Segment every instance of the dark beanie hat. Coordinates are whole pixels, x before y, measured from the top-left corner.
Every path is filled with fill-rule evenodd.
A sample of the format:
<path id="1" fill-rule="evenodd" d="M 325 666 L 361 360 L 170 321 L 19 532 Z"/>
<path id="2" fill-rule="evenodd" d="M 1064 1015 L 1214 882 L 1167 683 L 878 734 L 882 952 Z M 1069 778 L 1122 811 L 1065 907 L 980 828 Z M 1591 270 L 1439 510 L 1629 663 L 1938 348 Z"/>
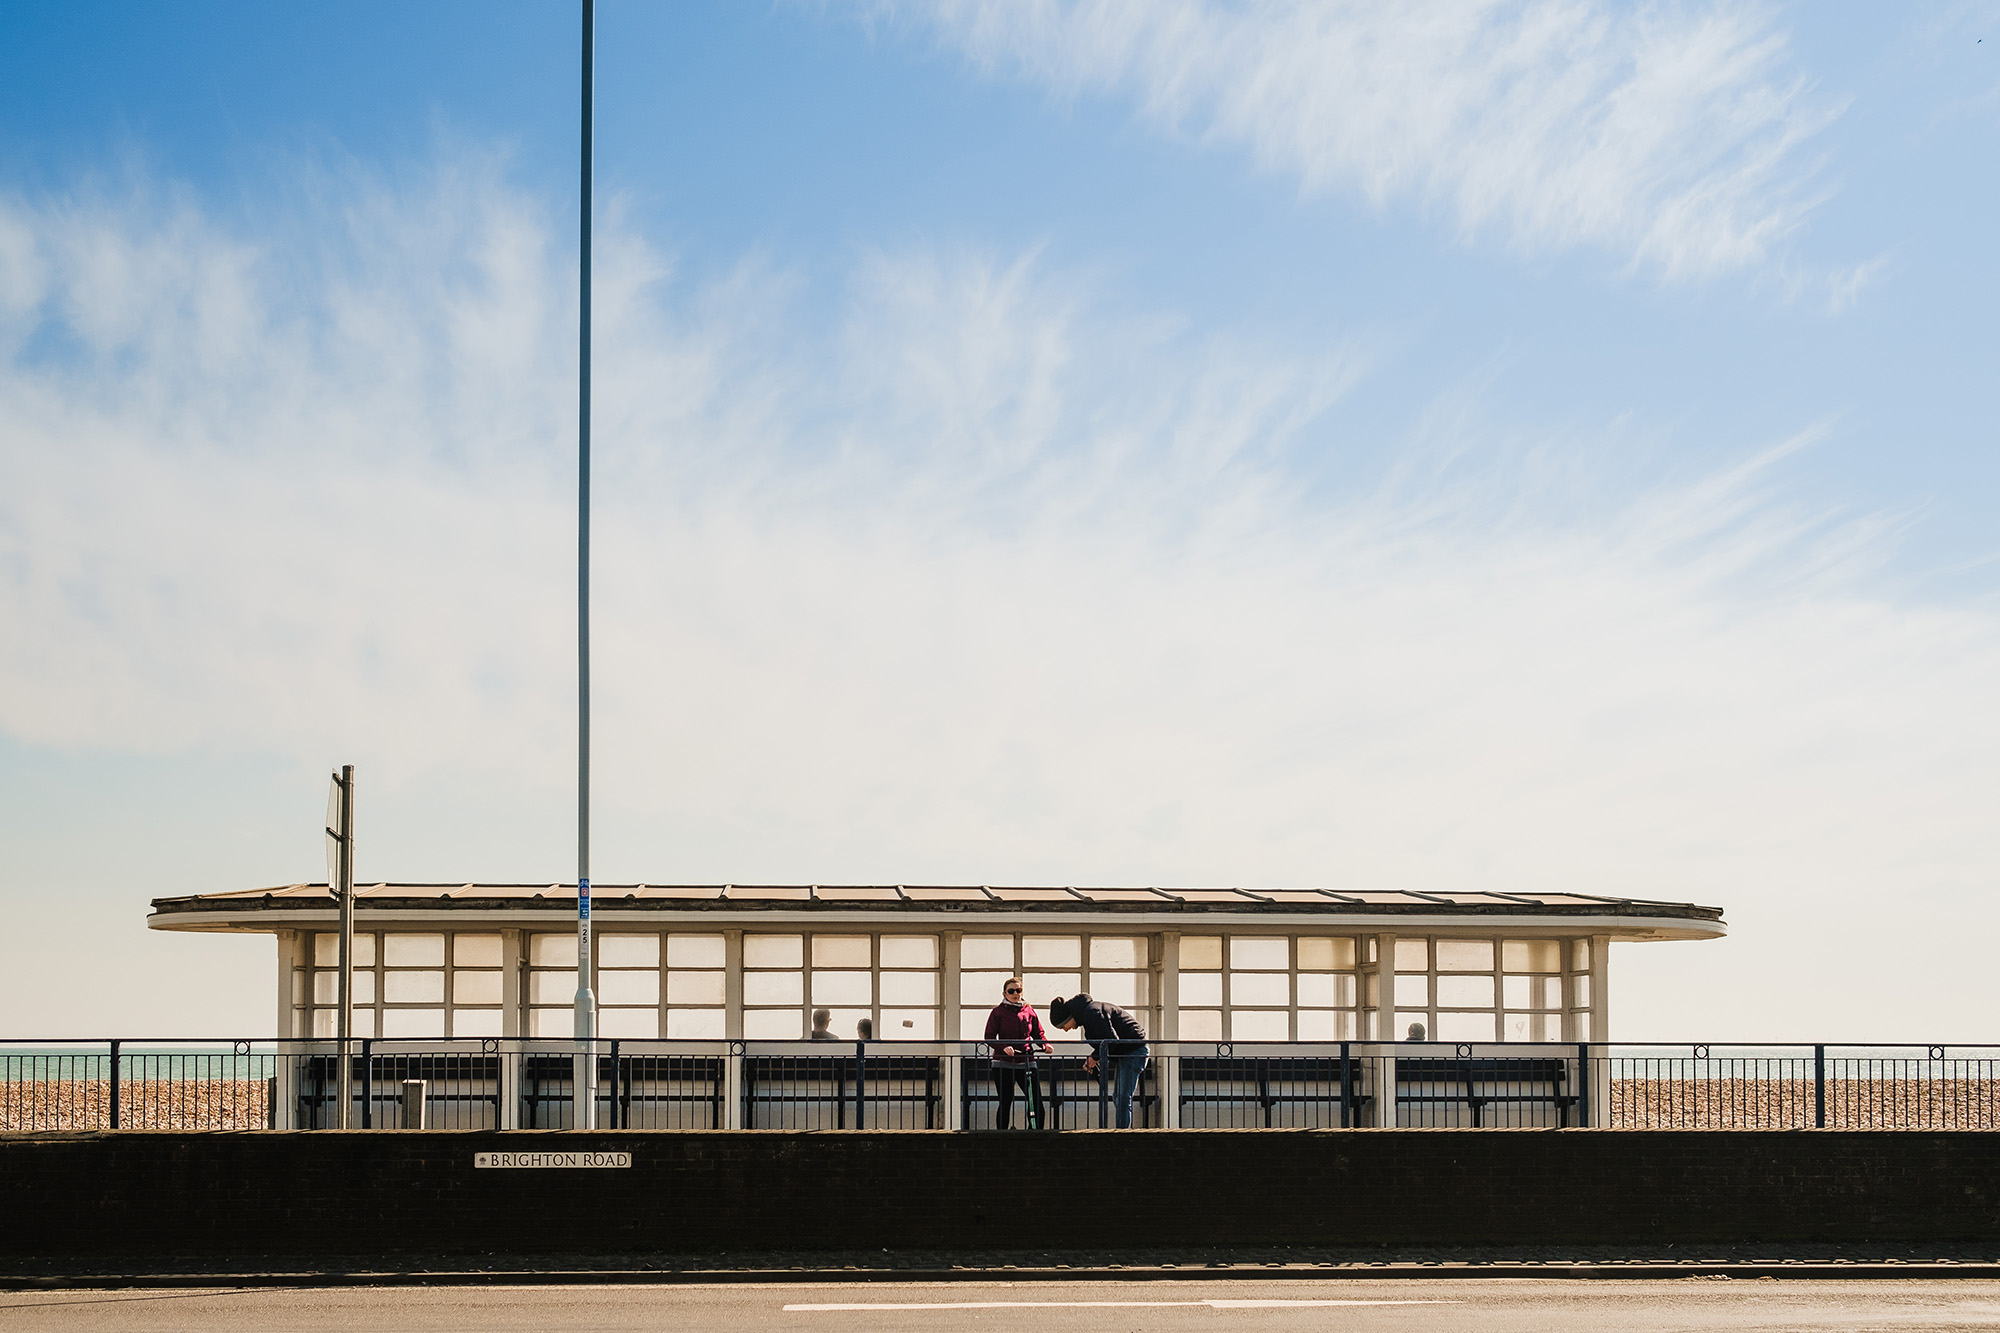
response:
<path id="1" fill-rule="evenodd" d="M 1049 1007 L 1049 1017 L 1052 1024 L 1057 1027 L 1063 1026 L 1070 1020 L 1069 1003 L 1065 998 L 1058 996 L 1051 1003 Z"/>

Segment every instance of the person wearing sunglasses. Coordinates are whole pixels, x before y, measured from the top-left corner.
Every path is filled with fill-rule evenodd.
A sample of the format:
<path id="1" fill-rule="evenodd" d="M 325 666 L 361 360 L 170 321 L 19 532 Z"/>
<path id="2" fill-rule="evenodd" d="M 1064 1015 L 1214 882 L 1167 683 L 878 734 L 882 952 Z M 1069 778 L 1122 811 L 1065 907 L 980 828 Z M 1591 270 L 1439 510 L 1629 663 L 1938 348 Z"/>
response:
<path id="1" fill-rule="evenodd" d="M 1025 1001 L 1023 979 L 1017 976 L 1008 978 L 1004 984 L 1002 1002 L 990 1012 L 985 1031 L 998 1103 L 996 1127 L 1003 1130 L 1011 1128 L 1011 1112 L 1017 1088 L 1025 1093 L 1026 1128 L 1041 1128 L 1043 1103 L 1035 1061 L 1036 1054 L 1052 1051 L 1037 1011 Z"/>

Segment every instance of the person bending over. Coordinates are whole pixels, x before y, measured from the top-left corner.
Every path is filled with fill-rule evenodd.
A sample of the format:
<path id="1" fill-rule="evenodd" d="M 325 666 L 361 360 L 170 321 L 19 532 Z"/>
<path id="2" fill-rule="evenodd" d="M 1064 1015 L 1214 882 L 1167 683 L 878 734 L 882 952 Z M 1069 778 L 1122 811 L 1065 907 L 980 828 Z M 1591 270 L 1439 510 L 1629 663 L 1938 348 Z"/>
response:
<path id="1" fill-rule="evenodd" d="M 1050 1019 L 1059 1029 L 1081 1029 L 1081 1035 L 1093 1043 L 1093 1053 L 1085 1062 L 1086 1071 L 1096 1071 L 1099 1055 L 1109 1061 L 1117 1128 L 1131 1128 L 1133 1097 L 1150 1056 L 1146 1031 L 1134 1016 L 1118 1005 L 1095 999 L 1082 992 L 1066 1000 L 1058 996 L 1050 1006 Z"/>
<path id="2" fill-rule="evenodd" d="M 1017 976 L 1004 982 L 1002 1002 L 993 1008 L 986 1023 L 985 1040 L 989 1046 L 992 1074 L 998 1099 L 996 1127 L 1003 1130 L 1011 1128 L 1011 1111 L 1017 1087 L 1025 1092 L 1025 1122 L 1030 1130 L 1042 1127 L 1042 1101 L 1035 1063 L 1035 1054 L 1052 1051 L 1037 1011 L 1024 1000 L 1023 979 Z"/>

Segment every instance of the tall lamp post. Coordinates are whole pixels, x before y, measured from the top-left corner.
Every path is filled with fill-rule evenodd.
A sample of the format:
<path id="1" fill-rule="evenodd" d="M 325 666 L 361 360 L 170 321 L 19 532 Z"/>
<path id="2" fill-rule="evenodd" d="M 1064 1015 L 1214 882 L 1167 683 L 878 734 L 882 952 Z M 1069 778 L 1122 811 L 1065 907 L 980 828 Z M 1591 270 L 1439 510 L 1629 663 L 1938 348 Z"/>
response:
<path id="1" fill-rule="evenodd" d="M 589 841 L 590 815 L 590 482 L 592 169 L 594 74 L 594 0 L 582 0 L 579 396 L 578 657 L 579 702 L 578 753 L 577 984 L 574 1003 L 574 1033 L 578 1047 L 573 1085 L 575 1090 L 573 1124 L 580 1129 L 595 1128 L 595 998 L 590 985 L 591 945 Z"/>

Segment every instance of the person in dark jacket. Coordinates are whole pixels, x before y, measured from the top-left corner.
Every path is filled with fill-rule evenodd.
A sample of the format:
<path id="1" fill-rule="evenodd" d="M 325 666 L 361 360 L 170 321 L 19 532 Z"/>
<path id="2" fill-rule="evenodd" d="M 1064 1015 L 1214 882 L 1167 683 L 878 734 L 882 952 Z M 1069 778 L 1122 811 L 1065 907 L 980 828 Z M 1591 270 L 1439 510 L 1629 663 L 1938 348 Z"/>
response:
<path id="1" fill-rule="evenodd" d="M 989 1047 L 992 1075 L 998 1099 L 996 1127 L 1003 1130 L 1011 1127 L 1011 1109 L 1017 1087 L 1025 1093 L 1027 1128 L 1041 1128 L 1043 1103 L 1035 1063 L 1036 1054 L 1052 1051 L 1037 1011 L 1024 1001 L 1023 978 L 1011 976 L 1003 985 L 1003 1001 L 992 1010 L 987 1021 L 984 1038 Z"/>
<path id="2" fill-rule="evenodd" d="M 1109 1061 L 1117 1128 L 1131 1128 L 1133 1099 L 1150 1055 L 1145 1028 L 1123 1007 L 1079 993 L 1067 999 L 1058 996 L 1050 1005 L 1050 1020 L 1063 1030 L 1081 1029 L 1081 1035 L 1093 1043 L 1093 1052 L 1084 1065 L 1087 1071 L 1095 1071 L 1100 1056 Z"/>

